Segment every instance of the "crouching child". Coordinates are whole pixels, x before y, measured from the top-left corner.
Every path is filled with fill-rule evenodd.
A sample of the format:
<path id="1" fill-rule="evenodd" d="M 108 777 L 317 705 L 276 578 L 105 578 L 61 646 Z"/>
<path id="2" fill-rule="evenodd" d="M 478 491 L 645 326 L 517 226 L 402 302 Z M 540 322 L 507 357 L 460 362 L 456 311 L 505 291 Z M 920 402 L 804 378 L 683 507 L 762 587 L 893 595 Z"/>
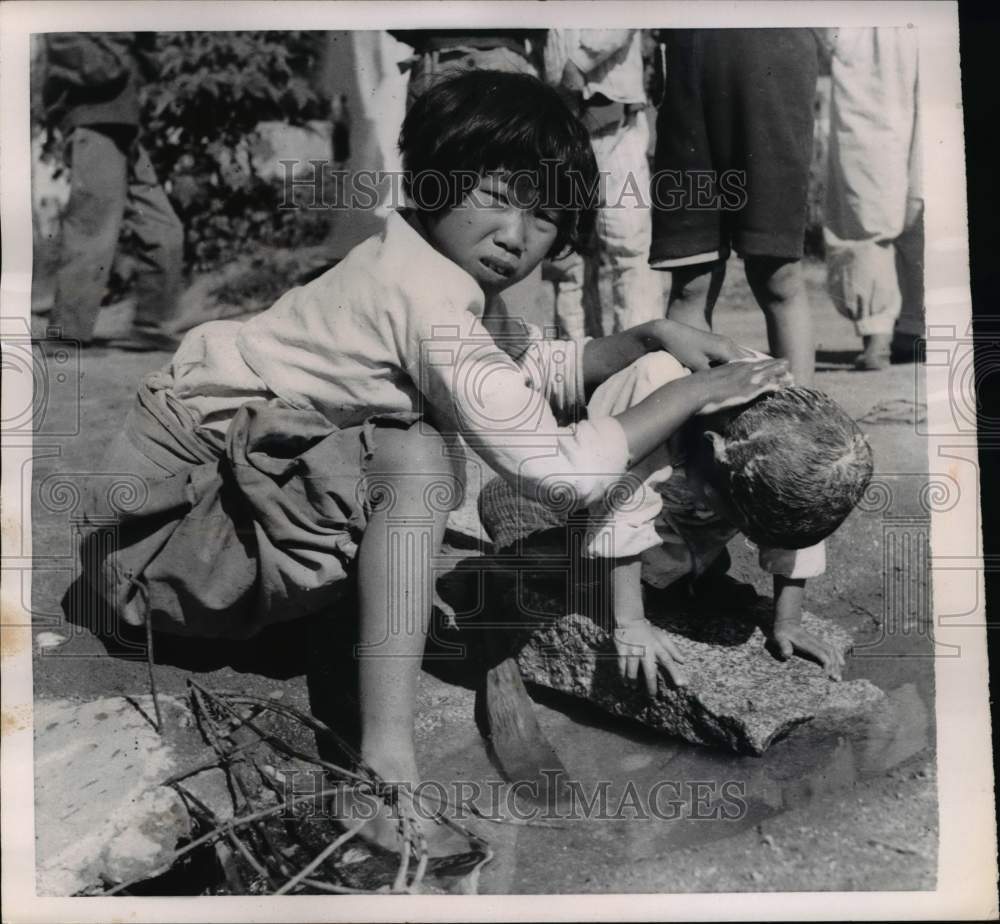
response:
<path id="1" fill-rule="evenodd" d="M 732 605 L 736 591 L 750 589 L 729 579 L 727 543 L 740 532 L 757 547 L 760 566 L 774 577 L 774 619 L 768 627 L 772 649 L 784 660 L 799 655 L 818 662 L 832 679 L 840 679 L 844 661 L 840 652 L 801 627 L 806 581 L 826 571 L 825 538 L 836 531 L 860 500 L 874 470 L 871 446 L 847 413 L 823 392 L 790 384 L 746 402 L 740 399 L 706 404 L 629 471 L 624 480 L 588 509 L 583 544 L 585 557 L 612 559 L 614 634 L 619 670 L 626 683 L 639 684 L 641 673 L 650 696 L 655 694 L 660 667 L 678 687 L 688 681 L 682 657 L 670 634 L 645 618 L 646 606 L 656 607 L 655 591 L 687 585 L 700 597 Z M 661 350 L 649 353 L 607 378 L 591 395 L 586 411 L 591 420 L 625 414 L 666 384 L 684 379 L 690 372 L 673 356 Z M 483 523 L 501 548 L 562 523 L 552 510 L 497 479 L 485 487 L 479 504 Z M 644 603 L 643 584 L 653 592 Z M 742 594 L 744 605 L 756 595 Z"/>

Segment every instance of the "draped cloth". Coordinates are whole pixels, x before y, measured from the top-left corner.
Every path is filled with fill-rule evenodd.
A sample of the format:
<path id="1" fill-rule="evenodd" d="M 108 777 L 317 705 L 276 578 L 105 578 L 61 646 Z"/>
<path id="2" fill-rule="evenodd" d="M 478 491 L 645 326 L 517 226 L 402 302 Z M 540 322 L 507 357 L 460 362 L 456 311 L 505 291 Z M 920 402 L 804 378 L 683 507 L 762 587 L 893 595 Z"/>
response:
<path id="1" fill-rule="evenodd" d="M 338 428 L 317 412 L 289 407 L 278 399 L 250 401 L 237 412 L 225 437 L 196 424 L 189 411 L 172 395 L 170 372 L 160 371 L 144 380 L 124 429 L 106 459 L 105 469 L 140 477 L 145 489 L 134 510 L 115 509 L 111 498 L 90 491 L 87 504 L 89 524 L 83 543 L 83 565 L 86 578 L 127 624 L 142 625 L 150 618 L 154 629 L 190 636 L 246 638 L 269 624 L 314 613 L 335 602 L 346 585 L 368 517 L 370 485 L 366 474 L 380 426 L 409 428 L 421 418 L 413 412 L 376 415 L 357 426 Z M 97 533 L 111 529 L 114 542 L 98 541 Z"/>

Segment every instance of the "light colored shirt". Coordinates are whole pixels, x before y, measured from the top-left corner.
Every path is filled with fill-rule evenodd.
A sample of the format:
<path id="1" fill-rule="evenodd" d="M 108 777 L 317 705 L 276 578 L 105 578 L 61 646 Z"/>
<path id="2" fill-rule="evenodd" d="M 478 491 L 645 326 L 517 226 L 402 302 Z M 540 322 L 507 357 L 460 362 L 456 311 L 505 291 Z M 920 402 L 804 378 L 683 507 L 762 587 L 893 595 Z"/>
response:
<path id="1" fill-rule="evenodd" d="M 484 327 L 484 294 L 471 276 L 431 247 L 400 213 L 392 213 L 383 231 L 354 248 L 338 265 L 309 284 L 286 293 L 268 310 L 246 322 L 211 322 L 188 333 L 173 359 L 174 391 L 202 425 L 224 433 L 235 412 L 248 400 L 277 397 L 293 407 L 319 411 L 335 425 L 348 428 L 380 412 L 420 412 L 446 437 L 459 478 L 464 472 L 457 435 L 461 435 L 495 471 L 524 490 L 570 490 L 579 504 L 593 504 L 627 467 L 629 456 L 624 430 L 615 419 L 579 420 L 584 404 L 582 342 L 544 340 L 537 328 L 506 316 L 502 304 Z"/>
<path id="2" fill-rule="evenodd" d="M 572 61 L 584 75 L 585 83 L 583 97 L 586 101 L 599 92 L 612 101 L 626 103 L 644 103 L 646 99 L 643 78 L 643 66 L 641 50 L 641 29 L 557 29 L 549 31 L 545 51 L 545 80 L 554 85 L 561 83 L 566 60 Z"/>

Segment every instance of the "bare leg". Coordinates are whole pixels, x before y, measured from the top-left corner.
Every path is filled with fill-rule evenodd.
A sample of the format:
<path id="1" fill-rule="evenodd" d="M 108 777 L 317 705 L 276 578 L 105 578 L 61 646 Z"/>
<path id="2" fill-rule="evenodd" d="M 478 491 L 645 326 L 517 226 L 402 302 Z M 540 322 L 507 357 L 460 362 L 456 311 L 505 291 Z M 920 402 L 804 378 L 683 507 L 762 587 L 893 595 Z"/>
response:
<path id="1" fill-rule="evenodd" d="M 781 258 L 746 256 L 745 261 L 746 276 L 752 290 L 765 315 L 770 351 L 775 357 L 788 358 L 791 372 L 797 384 L 811 387 L 814 377 L 815 347 L 811 313 L 800 262 Z"/>
<path id="2" fill-rule="evenodd" d="M 671 271 L 672 275 L 667 314 L 668 318 L 704 330 L 711 330 L 713 311 L 724 281 L 726 268 L 724 261 L 718 260 L 709 262 L 676 268 Z"/>
<path id="3" fill-rule="evenodd" d="M 366 762 L 387 781 L 414 786 L 419 782 L 414 745 L 414 725 L 418 679 L 432 610 L 432 562 L 441 545 L 448 513 L 433 503 L 433 492 L 457 490 L 440 436 L 415 427 L 408 430 L 380 429 L 367 480 L 373 508 L 358 554 L 358 587 L 360 618 L 358 655 L 361 720 L 361 753 Z M 391 848 L 395 838 L 395 823 L 384 815 L 373 820 L 364 831 L 370 838 Z"/>

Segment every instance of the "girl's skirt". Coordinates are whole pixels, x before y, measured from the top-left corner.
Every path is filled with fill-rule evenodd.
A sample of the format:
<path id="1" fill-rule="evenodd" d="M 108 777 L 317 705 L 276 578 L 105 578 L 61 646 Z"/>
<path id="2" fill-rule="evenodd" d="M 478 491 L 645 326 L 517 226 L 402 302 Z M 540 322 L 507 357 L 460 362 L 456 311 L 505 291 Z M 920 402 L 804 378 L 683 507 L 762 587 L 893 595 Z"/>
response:
<path id="1" fill-rule="evenodd" d="M 236 413 L 224 437 L 198 424 L 172 392 L 170 372 L 162 371 L 146 377 L 122 433 L 106 458 L 105 471 L 121 474 L 121 482 L 107 490 L 108 476 L 98 479 L 103 489 L 89 492 L 82 555 L 85 581 L 126 622 L 140 627 L 150 620 L 154 630 L 204 637 L 246 638 L 270 624 L 316 613 L 336 603 L 346 587 L 370 511 L 369 491 L 378 491 L 366 478 L 379 427 L 409 428 L 421 418 L 415 412 L 379 414 L 354 427 L 338 428 L 317 412 L 289 407 L 276 399 L 249 402 Z"/>

